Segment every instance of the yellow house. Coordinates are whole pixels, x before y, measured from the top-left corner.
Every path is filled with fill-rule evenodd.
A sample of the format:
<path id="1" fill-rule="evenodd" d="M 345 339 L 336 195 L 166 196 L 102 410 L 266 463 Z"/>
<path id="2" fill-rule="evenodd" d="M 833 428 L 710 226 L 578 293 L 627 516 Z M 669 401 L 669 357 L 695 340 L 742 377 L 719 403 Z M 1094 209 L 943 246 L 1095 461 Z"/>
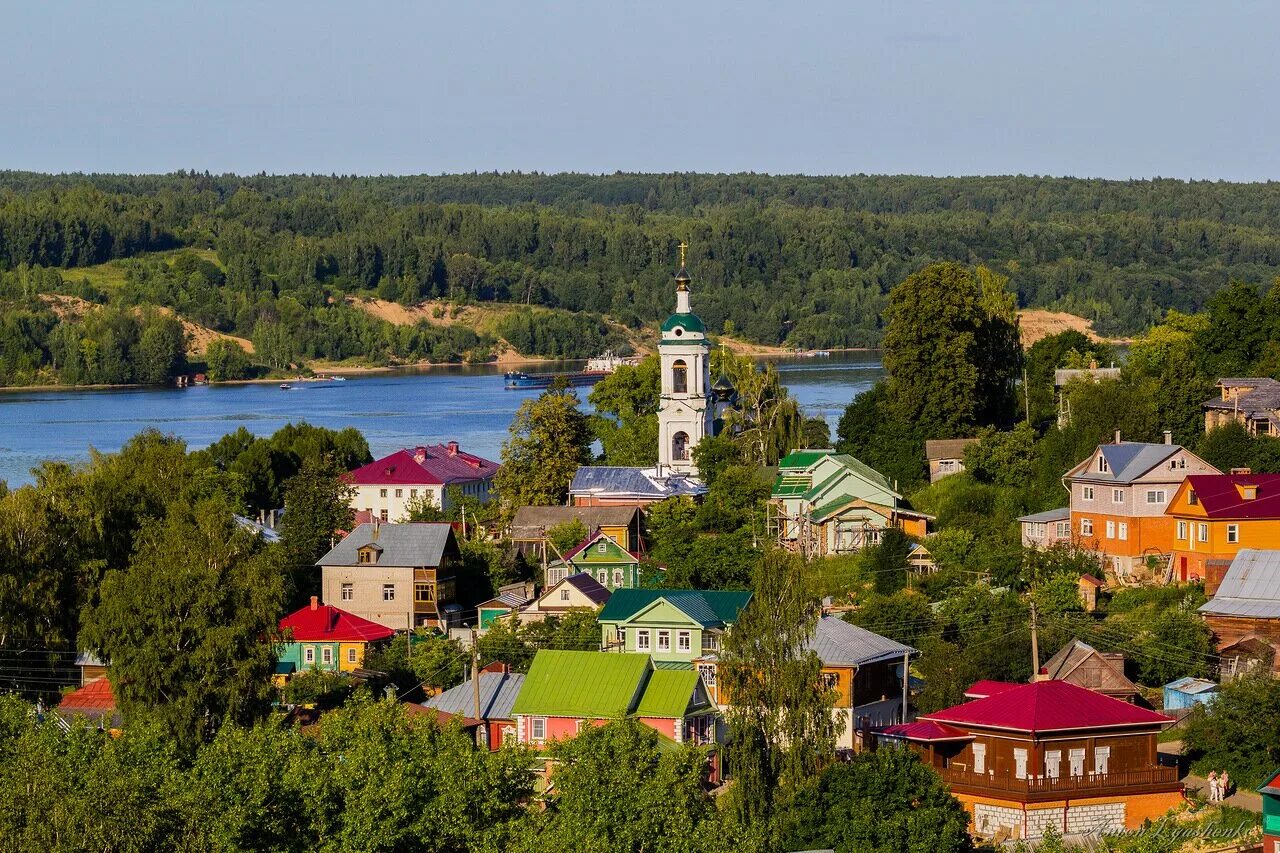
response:
<path id="1" fill-rule="evenodd" d="M 365 653 L 370 645 L 388 640 L 394 634 L 394 630 L 329 605 L 320 605 L 316 596 L 312 596 L 309 604 L 279 621 L 279 626 L 286 639 L 278 655 L 277 682 L 298 671 L 317 670 L 333 672 L 350 672 L 363 665 Z"/>
<path id="2" fill-rule="evenodd" d="M 1165 513 L 1174 520 L 1174 575 L 1179 580 L 1204 579 L 1211 595 L 1231 561 L 1242 548 L 1261 549 L 1280 549 L 1280 474 L 1257 474 L 1237 472 L 1230 474 L 1188 476 L 1175 492 Z"/>

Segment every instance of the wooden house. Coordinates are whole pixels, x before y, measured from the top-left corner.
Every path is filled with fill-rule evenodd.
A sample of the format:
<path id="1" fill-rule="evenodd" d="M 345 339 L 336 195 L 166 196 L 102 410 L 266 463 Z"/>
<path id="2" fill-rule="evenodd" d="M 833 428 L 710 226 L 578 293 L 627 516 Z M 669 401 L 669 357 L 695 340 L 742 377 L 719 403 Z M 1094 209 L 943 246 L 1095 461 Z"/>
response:
<path id="1" fill-rule="evenodd" d="M 1241 549 L 1232 561 L 1213 598 L 1198 608 L 1206 623 L 1213 632 L 1220 651 L 1223 681 L 1239 675 L 1241 669 L 1233 667 L 1231 672 L 1226 671 L 1230 661 L 1238 663 L 1270 657 L 1269 671 L 1277 675 L 1275 649 L 1280 641 L 1280 550 L 1259 550 Z M 1253 654 L 1243 654 L 1244 648 L 1233 648 L 1247 640 Z M 1271 652 L 1267 656 L 1259 646 L 1270 646 Z M 1233 650 L 1234 654 L 1226 655 L 1227 650 Z"/>
<path id="2" fill-rule="evenodd" d="M 610 592 L 594 578 L 585 573 L 570 575 L 545 589 L 543 593 L 519 611 L 519 622 L 526 623 L 545 620 L 549 616 L 561 616 L 575 609 L 597 610 L 609 600 Z"/>
<path id="3" fill-rule="evenodd" d="M 603 586 L 610 590 L 639 587 L 640 583 L 640 555 L 627 550 L 607 532 L 599 530 L 558 559 L 549 563 L 546 568 L 546 585 L 553 585 L 572 574 L 583 573 L 591 575 Z"/>
<path id="4" fill-rule="evenodd" d="M 834 615 L 824 615 L 818 621 L 808 646 L 821 659 L 823 684 L 837 693 L 833 710 L 837 723 L 837 747 L 843 749 L 860 749 L 859 734 L 870 726 L 887 725 L 903 718 L 904 681 L 908 676 L 910 660 L 920 653 L 915 649 L 849 623 Z"/>
<path id="5" fill-rule="evenodd" d="M 1239 423 L 1253 436 L 1261 435 L 1274 437 L 1280 434 L 1280 382 L 1270 377 L 1225 377 L 1216 382 L 1219 395 L 1201 404 L 1204 414 L 1204 427 L 1206 432 L 1229 423 Z"/>
<path id="6" fill-rule="evenodd" d="M 528 558 L 543 564 L 558 557 L 548 545 L 547 531 L 576 521 L 582 524 L 588 537 L 601 531 L 607 534 L 625 550 L 643 554 L 645 549 L 642 535 L 641 512 L 637 506 L 524 506 L 517 509 L 506 536 L 517 550 Z"/>
<path id="7" fill-rule="evenodd" d="M 1137 701 L 1141 697 L 1137 686 L 1124 675 L 1125 661 L 1123 653 L 1114 652 L 1101 652 L 1090 645 L 1077 639 L 1063 647 L 1041 667 L 1040 678 L 1064 681 L 1130 703 Z"/>
<path id="8" fill-rule="evenodd" d="M 1061 833 L 1133 829 L 1168 812 L 1183 800 L 1176 768 L 1158 765 L 1156 735 L 1174 721 L 1168 717 L 1063 681 L 1045 680 L 998 691 L 992 695 L 920 717 L 916 722 L 886 727 L 877 734 L 880 744 L 905 744 L 934 768 L 971 815 L 973 832 L 989 837 L 1004 832 L 1016 838 L 1038 839 L 1049 826 Z"/>
<path id="9" fill-rule="evenodd" d="M 280 620 L 279 628 L 286 641 L 279 647 L 277 675 L 285 677 L 294 673 L 312 670 L 349 673 L 361 667 L 368 649 L 391 638 L 395 632 L 384 625 L 368 620 L 327 604 L 321 605 L 317 596 L 311 596 L 310 603 Z"/>
<path id="10" fill-rule="evenodd" d="M 928 466 L 930 483 L 935 483 L 942 478 L 965 471 L 965 453 L 968 447 L 980 440 L 975 438 L 962 438 L 958 439 L 941 439 L 925 440 L 925 455 Z"/>

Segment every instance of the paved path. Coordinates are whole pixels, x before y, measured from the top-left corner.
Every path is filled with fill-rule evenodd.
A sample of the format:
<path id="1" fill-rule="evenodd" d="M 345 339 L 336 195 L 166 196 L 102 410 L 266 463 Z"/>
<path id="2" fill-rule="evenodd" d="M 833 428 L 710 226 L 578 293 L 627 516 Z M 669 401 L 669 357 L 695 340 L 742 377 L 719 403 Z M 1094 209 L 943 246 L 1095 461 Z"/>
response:
<path id="1" fill-rule="evenodd" d="M 1162 764 L 1178 767 L 1182 774 L 1181 779 L 1188 788 L 1198 788 L 1206 797 L 1208 792 L 1208 779 L 1189 773 L 1187 759 L 1181 755 L 1182 749 L 1182 741 L 1171 741 L 1157 745 Z M 1237 787 L 1234 793 L 1225 799 L 1226 804 L 1257 813 L 1262 811 L 1262 796 L 1253 790 L 1242 790 Z"/>

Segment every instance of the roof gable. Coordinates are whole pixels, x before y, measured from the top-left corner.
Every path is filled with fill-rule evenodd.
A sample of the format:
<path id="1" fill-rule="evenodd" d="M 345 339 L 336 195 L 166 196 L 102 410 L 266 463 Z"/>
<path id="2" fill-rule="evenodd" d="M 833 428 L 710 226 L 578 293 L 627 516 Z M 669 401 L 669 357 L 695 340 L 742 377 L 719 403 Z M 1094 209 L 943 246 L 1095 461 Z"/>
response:
<path id="1" fill-rule="evenodd" d="M 917 653 L 916 649 L 886 638 L 832 615 L 824 615 L 818 619 L 813 635 L 806 646 L 815 652 L 825 666 L 860 666 L 881 661 L 892 660 L 901 661 L 904 656 Z"/>
<path id="2" fill-rule="evenodd" d="M 1142 480 L 1158 482 L 1179 482 L 1189 473 L 1217 473 L 1217 469 L 1180 445 L 1172 444 L 1122 441 L 1123 442 L 1099 445 L 1091 455 L 1068 472 L 1065 478 L 1126 484 Z M 1098 457 L 1106 461 L 1106 470 L 1098 470 Z M 1176 463 L 1179 467 L 1169 467 Z"/>
<path id="3" fill-rule="evenodd" d="M 1194 513 L 1213 519 L 1280 519 L 1280 474 L 1219 474 L 1188 476 L 1175 495 L 1179 512 L 1191 506 L 1188 502 L 1190 492 L 1194 492 L 1200 512 Z"/>
<path id="4" fill-rule="evenodd" d="M 1103 728 L 1149 728 L 1173 722 L 1171 718 L 1068 682 L 1057 680 L 1045 680 L 1022 685 L 930 714 L 922 715 L 919 719 L 958 725 L 1034 733 Z"/>
<path id="5" fill-rule="evenodd" d="M 403 449 L 355 469 L 343 476 L 347 482 L 357 485 L 443 485 L 489 479 L 500 466 L 496 463 L 461 450 L 456 443 L 444 444 L 420 446 L 411 450 Z"/>
<path id="6" fill-rule="evenodd" d="M 564 555 L 563 560 L 575 564 L 613 564 L 617 563 L 634 564 L 641 562 L 639 556 L 623 548 L 613 537 L 601 530 L 596 532 Z"/>
<path id="7" fill-rule="evenodd" d="M 305 606 L 279 620 L 279 629 L 294 641 L 365 642 L 375 642 L 392 637 L 394 630 L 338 608 L 332 605 Z"/>

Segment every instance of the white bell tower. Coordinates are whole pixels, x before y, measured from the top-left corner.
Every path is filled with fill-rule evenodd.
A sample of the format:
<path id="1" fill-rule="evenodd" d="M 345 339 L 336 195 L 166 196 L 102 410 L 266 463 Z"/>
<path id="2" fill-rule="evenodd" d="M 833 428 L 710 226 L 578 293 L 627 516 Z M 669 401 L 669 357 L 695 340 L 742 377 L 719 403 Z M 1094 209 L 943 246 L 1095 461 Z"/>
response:
<path id="1" fill-rule="evenodd" d="M 680 243 L 680 269 L 676 276 L 676 311 L 663 323 L 659 345 L 661 368 L 661 393 L 659 409 L 659 464 L 664 471 L 697 475 L 691 452 L 703 438 L 713 433 L 714 406 L 709 376 L 709 346 L 704 323 L 690 310 L 690 278 L 685 267 L 686 243 Z"/>

